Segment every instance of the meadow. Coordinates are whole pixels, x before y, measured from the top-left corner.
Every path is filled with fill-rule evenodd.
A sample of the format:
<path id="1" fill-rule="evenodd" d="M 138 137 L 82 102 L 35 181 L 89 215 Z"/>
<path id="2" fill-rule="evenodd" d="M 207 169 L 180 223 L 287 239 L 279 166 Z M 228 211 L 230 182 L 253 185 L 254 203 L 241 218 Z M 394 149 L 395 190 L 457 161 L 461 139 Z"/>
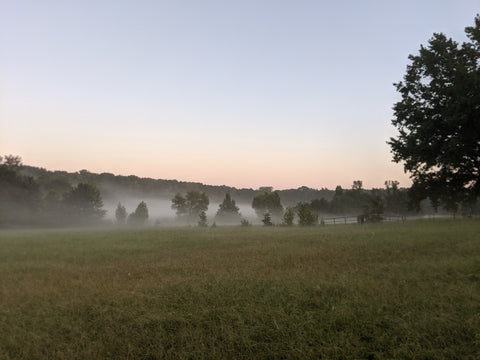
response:
<path id="1" fill-rule="evenodd" d="M 436 220 L 399 223 L 283 228 L 247 227 L 67 230 L 0 230 L 0 359 L 480 359 L 480 222 L 476 220 Z"/>

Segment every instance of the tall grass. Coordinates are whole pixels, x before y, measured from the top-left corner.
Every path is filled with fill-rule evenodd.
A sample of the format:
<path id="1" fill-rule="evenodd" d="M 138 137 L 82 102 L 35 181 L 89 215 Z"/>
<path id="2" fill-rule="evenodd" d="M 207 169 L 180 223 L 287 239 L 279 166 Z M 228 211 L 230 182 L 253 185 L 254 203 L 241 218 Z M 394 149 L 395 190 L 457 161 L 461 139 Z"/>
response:
<path id="1" fill-rule="evenodd" d="M 338 359 L 480 359 L 480 223 L 476 221 L 419 221 L 404 224 L 356 225 L 304 228 L 235 227 L 127 230 L 0 231 L 0 359 L 290 359 L 313 358 Z"/>

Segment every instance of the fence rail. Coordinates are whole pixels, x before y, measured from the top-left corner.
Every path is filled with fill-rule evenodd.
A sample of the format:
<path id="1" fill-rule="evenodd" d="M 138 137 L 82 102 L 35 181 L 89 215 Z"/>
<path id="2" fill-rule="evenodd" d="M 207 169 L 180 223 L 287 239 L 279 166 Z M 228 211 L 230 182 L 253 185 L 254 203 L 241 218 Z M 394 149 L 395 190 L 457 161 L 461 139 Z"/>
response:
<path id="1" fill-rule="evenodd" d="M 357 224 L 355 223 L 361 224 L 370 222 L 363 216 L 345 216 L 341 217 L 335 217 L 319 218 L 319 225 L 327 225 L 348 224 Z M 406 216 L 394 215 L 387 215 L 383 216 L 379 215 L 378 217 L 380 222 L 406 222 Z"/>

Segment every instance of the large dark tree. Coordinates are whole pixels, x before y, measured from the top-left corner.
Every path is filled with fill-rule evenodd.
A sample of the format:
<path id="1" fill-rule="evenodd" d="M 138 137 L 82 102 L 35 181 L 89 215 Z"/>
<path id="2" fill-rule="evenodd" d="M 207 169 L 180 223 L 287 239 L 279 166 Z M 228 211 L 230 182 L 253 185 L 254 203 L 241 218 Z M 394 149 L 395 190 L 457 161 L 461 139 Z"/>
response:
<path id="1" fill-rule="evenodd" d="M 32 177 L 22 175 L 20 172 L 22 165 L 21 158 L 17 156 L 8 155 L 4 157 L 0 157 L 0 226 L 5 225 L 32 225 L 37 222 L 38 212 L 41 206 L 41 198 L 38 185 Z"/>
<path id="2" fill-rule="evenodd" d="M 216 214 L 216 219 L 221 222 L 223 221 L 226 222 L 233 221 L 238 222 L 242 216 L 239 212 L 239 208 L 236 204 L 235 200 L 231 198 L 230 194 L 227 192 L 223 201 L 219 206 L 219 208 Z"/>
<path id="3" fill-rule="evenodd" d="M 186 196 L 184 197 L 178 192 L 172 200 L 172 209 L 176 209 L 177 216 L 182 217 L 186 214 L 187 221 L 192 221 L 198 218 L 201 213 L 208 210 L 209 203 L 209 199 L 206 193 L 194 190 L 187 192 Z"/>
<path id="4" fill-rule="evenodd" d="M 99 220 L 105 216 L 106 212 L 103 208 L 103 203 L 100 192 L 94 184 L 86 183 L 80 183 L 64 196 L 64 204 L 68 213 L 69 213 L 76 222 L 87 222 L 93 220 Z"/>
<path id="5" fill-rule="evenodd" d="M 140 226 L 145 224 L 149 217 L 149 214 L 147 204 L 143 201 L 141 201 L 134 212 L 129 215 L 128 219 L 128 223 L 131 225 L 136 226 Z"/>
<path id="6" fill-rule="evenodd" d="M 268 213 L 279 220 L 283 213 L 283 208 L 278 191 L 272 192 L 267 191 L 262 194 L 255 196 L 252 202 L 252 207 L 256 213 L 259 218 L 263 218 L 264 214 Z"/>
<path id="7" fill-rule="evenodd" d="M 410 63 L 407 67 L 407 71 L 402 82 L 395 84 L 397 90 L 401 96 L 401 100 L 394 105 L 394 118 L 391 123 L 398 129 L 399 135 L 388 142 L 391 147 L 394 162 L 404 162 L 404 171 L 409 172 L 413 183 L 410 193 L 414 205 L 418 205 L 420 200 L 429 197 L 435 207 L 441 204 L 450 209 L 456 210 L 459 204 L 470 206 L 476 201 L 480 193 L 479 173 L 480 165 L 480 16 L 476 15 L 474 27 L 467 27 L 465 31 L 470 41 L 460 44 L 442 34 L 434 34 L 426 46 L 421 46 L 418 55 L 409 55 Z"/>

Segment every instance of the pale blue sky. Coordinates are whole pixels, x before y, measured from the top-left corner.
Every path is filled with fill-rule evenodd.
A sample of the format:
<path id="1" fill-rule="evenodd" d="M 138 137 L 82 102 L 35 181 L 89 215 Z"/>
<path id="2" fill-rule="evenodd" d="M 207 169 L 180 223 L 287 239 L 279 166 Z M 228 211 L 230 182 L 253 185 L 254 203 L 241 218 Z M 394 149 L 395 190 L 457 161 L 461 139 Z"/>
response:
<path id="1" fill-rule="evenodd" d="M 473 24 L 474 15 L 480 11 L 480 0 L 394 1 L 51 1 L 0 1 L 0 154 L 17 153 L 28 164 L 54 169 L 106 172 L 246 187 L 273 186 L 280 189 L 300 186 L 323 187 L 348 186 L 356 179 L 362 179 L 367 187 L 380 187 L 386 179 L 398 179 L 404 187 L 410 185 L 401 165 L 392 163 L 386 140 L 396 132 L 391 125 L 392 107 L 397 97 L 392 83 L 402 79 L 410 53 L 415 53 L 436 32 L 443 32 L 459 41 L 465 40 L 463 29 Z"/>

